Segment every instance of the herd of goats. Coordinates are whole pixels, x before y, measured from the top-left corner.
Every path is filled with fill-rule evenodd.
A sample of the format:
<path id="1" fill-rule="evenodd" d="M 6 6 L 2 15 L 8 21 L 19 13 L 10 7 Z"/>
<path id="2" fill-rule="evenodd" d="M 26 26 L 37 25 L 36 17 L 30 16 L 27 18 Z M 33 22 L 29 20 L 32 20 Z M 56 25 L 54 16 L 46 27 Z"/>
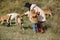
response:
<path id="1" fill-rule="evenodd" d="M 21 18 L 25 15 L 23 14 L 14 13 L 11 13 L 7 14 L 3 16 L 0 17 L 0 23 L 3 24 L 6 20 L 7 26 L 9 26 L 13 23 L 11 23 L 14 18 L 15 20 L 14 19 L 15 23 L 15 24 L 20 25 L 22 29 L 23 22 L 23 18 Z M 50 9 L 46 9 L 44 10 L 45 14 L 52 16 L 51 11 Z"/>

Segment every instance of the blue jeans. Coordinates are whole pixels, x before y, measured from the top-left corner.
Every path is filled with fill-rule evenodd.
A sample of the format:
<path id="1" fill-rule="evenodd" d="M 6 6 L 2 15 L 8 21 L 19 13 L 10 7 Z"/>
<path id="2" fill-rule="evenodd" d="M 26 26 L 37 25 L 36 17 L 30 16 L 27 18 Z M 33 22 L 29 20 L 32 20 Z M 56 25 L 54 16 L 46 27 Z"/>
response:
<path id="1" fill-rule="evenodd" d="M 33 31 L 36 32 L 37 23 L 32 23 Z"/>

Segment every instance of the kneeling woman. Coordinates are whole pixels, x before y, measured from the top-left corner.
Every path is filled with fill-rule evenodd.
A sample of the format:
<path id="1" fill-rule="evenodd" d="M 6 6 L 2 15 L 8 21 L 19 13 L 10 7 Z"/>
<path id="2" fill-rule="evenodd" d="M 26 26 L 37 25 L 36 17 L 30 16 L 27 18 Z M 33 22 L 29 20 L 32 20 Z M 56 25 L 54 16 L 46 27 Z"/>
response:
<path id="1" fill-rule="evenodd" d="M 28 11 L 32 11 L 34 8 L 35 12 L 35 13 L 39 14 L 38 18 L 39 24 L 41 27 L 43 26 L 41 26 L 43 21 L 43 23 L 46 21 L 45 12 L 35 4 L 32 4 L 28 2 L 26 4 L 25 2 L 25 7 L 26 7 L 30 10 Z M 43 29 L 41 28 L 42 29 L 41 31 L 41 33 Z M 28 12 L 27 11 L 27 13 L 28 13 Z M 34 25 L 35 25 L 35 24 L 34 23 Z"/>

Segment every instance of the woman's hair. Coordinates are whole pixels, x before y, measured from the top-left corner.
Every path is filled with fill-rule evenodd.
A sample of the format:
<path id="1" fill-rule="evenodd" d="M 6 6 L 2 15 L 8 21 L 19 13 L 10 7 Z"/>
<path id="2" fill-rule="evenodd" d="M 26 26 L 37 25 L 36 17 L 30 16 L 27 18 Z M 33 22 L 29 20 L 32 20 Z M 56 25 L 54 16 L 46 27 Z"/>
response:
<path id="1" fill-rule="evenodd" d="M 30 11 L 31 4 L 28 2 L 26 2 L 24 6 L 28 8 L 29 8 Z"/>

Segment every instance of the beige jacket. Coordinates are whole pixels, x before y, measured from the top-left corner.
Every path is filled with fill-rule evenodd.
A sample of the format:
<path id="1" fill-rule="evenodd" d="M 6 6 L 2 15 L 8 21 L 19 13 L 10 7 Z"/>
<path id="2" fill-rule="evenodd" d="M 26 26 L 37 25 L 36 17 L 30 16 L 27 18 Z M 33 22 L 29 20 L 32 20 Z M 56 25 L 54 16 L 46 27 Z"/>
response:
<path id="1" fill-rule="evenodd" d="M 38 16 L 38 21 L 46 21 L 46 19 L 44 11 L 35 4 L 32 4 L 30 8 L 30 12 L 33 8 L 35 11 L 36 12 L 40 13 L 40 16 Z"/>

